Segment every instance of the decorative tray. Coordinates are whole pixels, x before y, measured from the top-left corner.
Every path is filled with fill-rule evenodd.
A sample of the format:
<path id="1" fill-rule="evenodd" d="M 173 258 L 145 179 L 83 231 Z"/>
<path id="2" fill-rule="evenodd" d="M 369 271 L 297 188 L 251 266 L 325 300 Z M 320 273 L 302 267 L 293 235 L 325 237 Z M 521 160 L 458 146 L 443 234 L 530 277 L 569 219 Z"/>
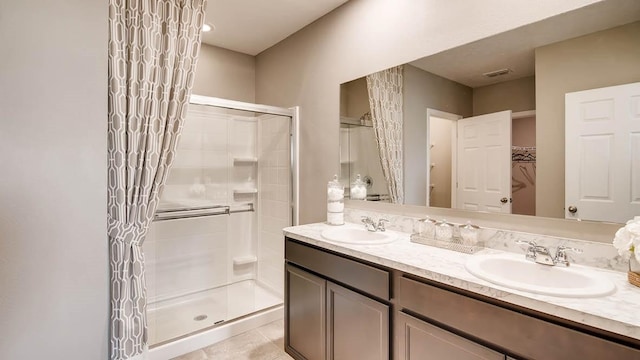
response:
<path id="1" fill-rule="evenodd" d="M 469 254 L 473 254 L 483 249 L 484 249 L 483 243 L 479 243 L 472 245 L 462 243 L 462 239 L 458 238 L 455 238 L 450 241 L 445 241 L 427 237 L 415 233 L 410 235 L 410 241 L 413 242 L 422 244 L 446 249 Z"/>

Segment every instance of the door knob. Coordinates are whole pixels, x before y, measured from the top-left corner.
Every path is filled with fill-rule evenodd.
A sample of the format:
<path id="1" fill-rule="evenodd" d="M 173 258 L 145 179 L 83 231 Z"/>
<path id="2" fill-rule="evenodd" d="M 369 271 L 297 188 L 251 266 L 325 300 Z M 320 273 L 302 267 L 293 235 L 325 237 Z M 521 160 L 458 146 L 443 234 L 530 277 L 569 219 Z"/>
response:
<path id="1" fill-rule="evenodd" d="M 506 197 L 504 197 L 500 199 L 500 202 L 503 204 L 505 204 L 510 200 Z"/>
<path id="2" fill-rule="evenodd" d="M 572 205 L 568 207 L 568 211 L 572 214 L 575 214 L 577 211 L 577 207 Z"/>

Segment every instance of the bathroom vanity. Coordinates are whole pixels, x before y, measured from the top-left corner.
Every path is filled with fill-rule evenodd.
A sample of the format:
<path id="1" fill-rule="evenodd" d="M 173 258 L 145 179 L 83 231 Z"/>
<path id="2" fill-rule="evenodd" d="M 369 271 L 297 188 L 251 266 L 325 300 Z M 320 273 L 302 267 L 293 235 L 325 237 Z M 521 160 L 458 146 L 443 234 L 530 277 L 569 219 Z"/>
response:
<path id="1" fill-rule="evenodd" d="M 322 223 L 285 228 L 285 349 L 295 359 L 631 359 L 640 359 L 640 314 L 635 313 L 640 307 L 640 289 L 635 289 L 624 281 L 624 274 L 617 272 L 605 272 L 618 287 L 614 294 L 602 297 L 579 299 L 538 295 L 496 286 L 472 276 L 464 268 L 464 263 L 472 256 L 409 242 L 409 234 L 399 233 L 394 243 L 378 245 L 343 244 L 324 240 L 320 233 L 329 226 Z"/>

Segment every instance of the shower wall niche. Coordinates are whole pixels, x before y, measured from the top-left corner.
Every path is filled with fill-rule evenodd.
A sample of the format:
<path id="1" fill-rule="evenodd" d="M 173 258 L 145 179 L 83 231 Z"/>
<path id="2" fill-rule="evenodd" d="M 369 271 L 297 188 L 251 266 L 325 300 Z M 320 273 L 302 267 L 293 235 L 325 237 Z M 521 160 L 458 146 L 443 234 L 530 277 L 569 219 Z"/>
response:
<path id="1" fill-rule="evenodd" d="M 191 103 L 178 144 L 178 150 L 170 171 L 155 218 L 144 244 L 148 299 L 149 343 L 153 346 L 196 332 L 223 324 L 243 316 L 281 305 L 283 301 L 283 259 L 282 228 L 292 224 L 291 129 L 291 117 Z"/>

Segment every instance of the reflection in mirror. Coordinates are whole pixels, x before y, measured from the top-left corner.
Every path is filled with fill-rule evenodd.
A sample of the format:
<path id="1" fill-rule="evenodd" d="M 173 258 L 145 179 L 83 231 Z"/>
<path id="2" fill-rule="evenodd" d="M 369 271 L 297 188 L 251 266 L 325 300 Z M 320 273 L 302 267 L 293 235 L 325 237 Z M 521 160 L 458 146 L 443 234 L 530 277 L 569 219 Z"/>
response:
<path id="1" fill-rule="evenodd" d="M 404 204 L 584 220 L 623 222 L 640 213 L 640 93 L 637 86 L 622 86 L 640 81 L 640 0 L 608 0 L 402 65 L 402 180 Z M 351 184 L 358 173 L 368 180 L 368 200 L 390 201 L 390 190 L 381 166 L 380 155 L 372 125 L 377 120 L 371 110 L 367 78 L 363 77 L 341 85 L 340 119 L 341 175 L 343 184 Z M 623 88 L 628 91 L 614 103 L 603 100 Z M 577 120 L 569 121 L 565 132 L 565 115 L 575 112 Z M 612 112 L 615 106 L 629 111 Z"/>

